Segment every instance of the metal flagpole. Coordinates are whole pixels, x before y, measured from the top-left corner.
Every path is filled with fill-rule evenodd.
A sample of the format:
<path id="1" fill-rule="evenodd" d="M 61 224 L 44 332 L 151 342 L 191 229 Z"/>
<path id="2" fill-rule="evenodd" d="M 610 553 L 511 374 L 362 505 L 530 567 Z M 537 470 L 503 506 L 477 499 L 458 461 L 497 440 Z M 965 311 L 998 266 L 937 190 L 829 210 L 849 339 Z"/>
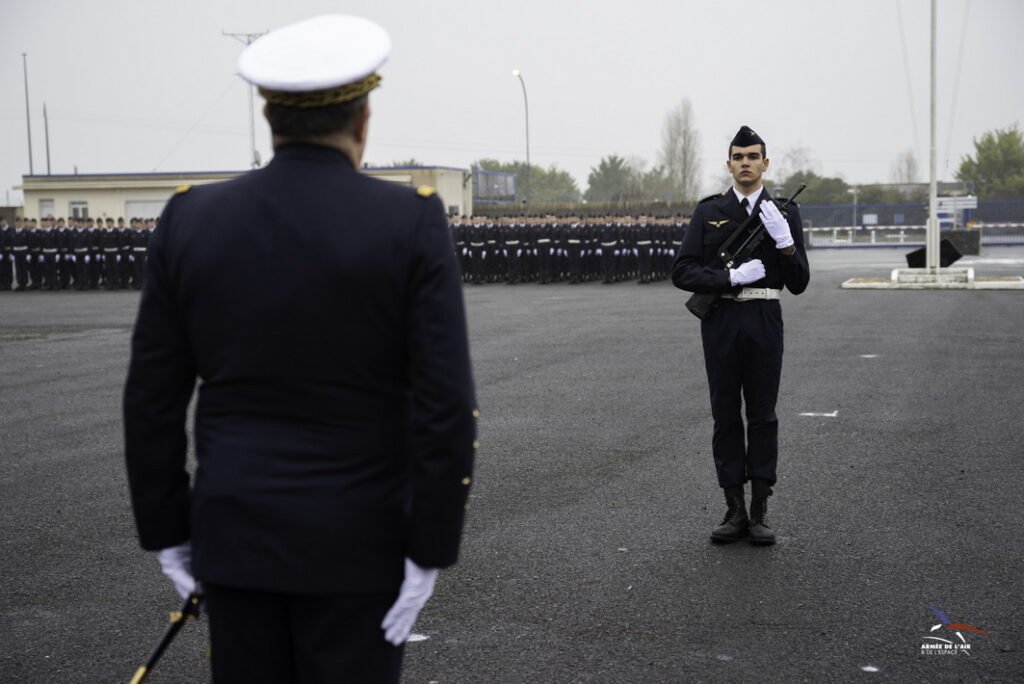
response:
<path id="1" fill-rule="evenodd" d="M 929 215 L 926 239 L 926 268 L 937 275 L 939 271 L 939 229 L 937 215 L 937 183 L 936 172 L 937 160 L 936 137 L 936 28 L 937 24 L 936 9 L 936 0 L 931 0 L 931 53 L 930 140 L 930 170 Z"/>

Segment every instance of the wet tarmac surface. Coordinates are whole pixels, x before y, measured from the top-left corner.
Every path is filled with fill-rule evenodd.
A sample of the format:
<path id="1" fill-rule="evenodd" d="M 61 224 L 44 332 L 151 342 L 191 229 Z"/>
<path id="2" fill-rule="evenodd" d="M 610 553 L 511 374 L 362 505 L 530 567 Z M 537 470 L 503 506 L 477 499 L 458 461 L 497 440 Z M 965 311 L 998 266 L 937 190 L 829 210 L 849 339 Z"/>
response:
<path id="1" fill-rule="evenodd" d="M 707 535 L 725 510 L 710 461 L 711 424 L 698 323 L 682 306 L 686 295 L 668 284 L 465 286 L 481 415 L 477 469 L 460 565 L 444 573 L 414 632 L 425 638 L 406 646 L 404 682 L 669 682 L 1024 681 L 1024 600 L 1019 589 L 1024 571 L 1024 478 L 1020 429 L 1024 396 L 1024 292 L 843 291 L 837 285 L 849 277 L 883 277 L 903 263 L 901 251 L 875 249 L 813 251 L 811 287 L 800 297 L 783 294 L 786 346 L 780 400 L 780 479 L 767 516 L 779 539 L 775 546 L 711 545 Z M 0 682 L 125 682 L 144 660 L 179 601 L 151 555 L 137 548 L 123 469 L 120 404 L 137 292 L 0 293 L 0 587 Z M 148 682 L 208 682 L 205 621 L 187 625 Z M 1024 248 L 991 248 L 971 260 L 979 275 L 1024 274 Z M 944 627 L 929 607 L 989 635 Z"/>

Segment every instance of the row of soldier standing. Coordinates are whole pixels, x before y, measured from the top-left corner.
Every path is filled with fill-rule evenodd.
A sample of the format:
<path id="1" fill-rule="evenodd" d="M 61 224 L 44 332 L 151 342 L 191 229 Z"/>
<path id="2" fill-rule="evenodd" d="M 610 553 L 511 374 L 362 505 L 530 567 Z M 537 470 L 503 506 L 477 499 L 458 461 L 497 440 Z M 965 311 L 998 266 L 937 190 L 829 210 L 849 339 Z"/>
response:
<path id="1" fill-rule="evenodd" d="M 541 284 L 566 281 L 572 284 L 597 280 L 607 284 L 629 279 L 643 284 L 669 277 L 673 259 L 681 244 L 687 220 L 683 217 L 618 216 L 590 217 L 549 215 L 544 217 L 518 217 L 453 219 L 451 224 L 456 251 L 460 258 L 464 281 L 476 284 L 504 281 L 513 284 L 535 280 Z"/>
<path id="2" fill-rule="evenodd" d="M 597 280 L 607 284 L 631 279 L 643 284 L 667 278 L 686 229 L 686 217 L 615 216 L 591 217 L 549 215 L 544 217 L 452 218 L 450 225 L 465 282 L 476 284 L 496 282 L 578 283 Z M 126 227 L 123 219 L 71 218 L 66 224 L 64 218 L 17 219 L 13 228 L 0 219 L 0 290 L 140 289 L 148 239 L 156 220 L 132 218 Z"/>
<path id="3" fill-rule="evenodd" d="M 130 288 L 141 289 L 145 256 L 150 235 L 156 223 L 154 219 L 132 218 L 126 228 L 122 218 L 116 224 L 114 219 L 71 218 L 67 223 L 63 218 L 53 219 L 48 217 L 40 220 L 17 218 L 13 227 L 0 218 L 0 290 L 82 290 L 104 288 L 109 290 Z"/>

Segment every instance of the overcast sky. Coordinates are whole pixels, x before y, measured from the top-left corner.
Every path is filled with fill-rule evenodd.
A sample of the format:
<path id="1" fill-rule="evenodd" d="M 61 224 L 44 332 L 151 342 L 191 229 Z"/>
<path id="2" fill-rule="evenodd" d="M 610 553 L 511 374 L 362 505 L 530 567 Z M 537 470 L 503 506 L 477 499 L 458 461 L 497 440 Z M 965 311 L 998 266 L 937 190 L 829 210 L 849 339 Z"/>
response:
<path id="1" fill-rule="evenodd" d="M 663 118 L 682 98 L 690 98 L 702 140 L 704 192 L 717 191 L 729 139 L 741 124 L 751 125 L 765 140 L 776 167 L 794 150 L 803 150 L 819 173 L 841 176 L 851 183 L 888 182 L 895 157 L 909 148 L 916 152 L 923 181 L 927 179 L 929 144 L 929 0 L 628 1 L 544 0 L 485 2 L 478 0 L 178 0 L 0 0 L 0 201 L 21 202 L 21 193 L 12 189 L 29 170 L 22 53 L 27 53 L 34 173 L 48 172 L 42 106 L 48 108 L 51 173 L 167 172 L 247 169 L 250 161 L 248 90 L 234 69 L 242 44 L 220 32 L 259 32 L 319 14 L 337 12 L 363 15 L 382 24 L 391 34 L 395 49 L 382 71 L 383 85 L 372 97 L 371 140 L 364 160 L 383 165 L 412 157 L 426 164 L 467 168 L 476 158 L 525 159 L 524 96 L 512 69 L 521 70 L 528 91 L 531 162 L 570 171 L 584 191 L 590 169 L 609 153 L 655 163 Z M 938 0 L 938 169 L 940 179 L 951 179 L 962 156 L 973 152 L 973 138 L 988 130 L 1024 122 L 1022 0 Z M 271 157 L 269 129 L 257 115 L 256 146 L 265 161 Z"/>

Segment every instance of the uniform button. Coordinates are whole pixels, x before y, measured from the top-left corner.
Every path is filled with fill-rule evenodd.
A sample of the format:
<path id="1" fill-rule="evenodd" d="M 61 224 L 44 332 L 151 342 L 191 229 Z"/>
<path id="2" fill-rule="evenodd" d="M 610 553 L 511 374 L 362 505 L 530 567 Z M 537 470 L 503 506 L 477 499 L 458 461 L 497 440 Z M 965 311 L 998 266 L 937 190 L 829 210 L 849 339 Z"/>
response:
<path id="1" fill-rule="evenodd" d="M 472 414 L 474 418 L 478 418 L 480 415 L 480 413 L 478 409 L 474 409 Z"/>
<path id="2" fill-rule="evenodd" d="M 473 443 L 473 447 L 474 449 L 478 449 L 480 445 L 479 441 L 474 441 Z"/>
<path id="3" fill-rule="evenodd" d="M 469 477 L 465 477 L 461 480 L 462 484 L 468 486 L 471 482 L 471 478 Z"/>

